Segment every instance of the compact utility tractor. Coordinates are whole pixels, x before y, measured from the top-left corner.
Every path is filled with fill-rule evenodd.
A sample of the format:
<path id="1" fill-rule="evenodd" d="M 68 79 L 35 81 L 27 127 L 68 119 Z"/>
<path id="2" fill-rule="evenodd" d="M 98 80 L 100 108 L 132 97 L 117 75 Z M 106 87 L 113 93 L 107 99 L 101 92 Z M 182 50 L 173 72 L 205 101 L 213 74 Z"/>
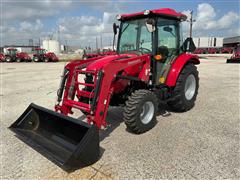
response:
<path id="1" fill-rule="evenodd" d="M 63 70 L 62 78 L 57 94 L 58 98 L 55 107 L 55 112 L 34 104 L 31 104 L 21 116 L 9 128 L 16 133 L 19 138 L 64 168 L 76 166 L 83 164 L 88 165 L 97 161 L 99 157 L 99 130 L 109 127 L 106 119 L 109 106 L 124 106 L 124 121 L 128 129 L 134 133 L 139 134 L 143 133 L 154 127 L 158 110 L 158 105 L 160 101 L 164 101 L 175 111 L 183 112 L 191 109 L 194 105 L 198 92 L 199 83 L 198 72 L 196 66 L 199 62 L 198 56 L 189 53 L 190 50 L 194 52 L 195 47 L 191 38 L 187 38 L 183 43 L 179 24 L 188 18 L 183 14 L 171 9 L 158 9 L 154 10 L 148 10 L 131 14 L 123 14 L 116 17 L 120 22 L 120 26 L 113 24 L 114 35 L 118 34 L 118 38 L 116 54 L 84 60 L 78 60 L 68 63 Z M 86 116 L 86 122 L 67 116 L 73 113 L 72 109 L 77 109 L 83 112 Z"/>
<path id="2" fill-rule="evenodd" d="M 240 44 L 233 50 L 233 55 L 229 58 L 231 59 L 227 59 L 226 63 L 240 63 Z"/>
<path id="3" fill-rule="evenodd" d="M 30 56 L 25 52 L 18 52 L 17 49 L 13 48 L 9 48 L 8 47 L 7 52 L 5 55 L 5 61 L 8 62 L 23 62 L 21 61 L 27 62 L 31 62 L 32 60 Z"/>
<path id="4" fill-rule="evenodd" d="M 55 53 L 51 52 L 48 52 L 44 49 L 40 48 L 36 48 L 35 51 L 35 53 L 33 55 L 33 61 L 36 62 L 58 62 L 59 60 Z"/>

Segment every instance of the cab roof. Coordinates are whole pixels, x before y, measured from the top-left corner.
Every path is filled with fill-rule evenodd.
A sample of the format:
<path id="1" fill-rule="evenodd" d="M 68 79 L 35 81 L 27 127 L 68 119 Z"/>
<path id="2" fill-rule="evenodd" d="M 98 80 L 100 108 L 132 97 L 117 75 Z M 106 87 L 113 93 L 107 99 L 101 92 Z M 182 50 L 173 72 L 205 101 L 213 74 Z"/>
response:
<path id="1" fill-rule="evenodd" d="M 187 18 L 187 16 L 185 14 L 178 12 L 173 9 L 167 8 L 160 8 L 162 9 L 147 10 L 140 12 L 133 13 L 127 14 L 121 14 L 119 19 L 120 20 L 124 20 L 142 16 L 142 17 L 150 15 L 157 15 L 162 16 L 175 18 L 179 20 L 185 21 Z M 146 11 L 149 11 L 149 14 L 145 14 Z"/>

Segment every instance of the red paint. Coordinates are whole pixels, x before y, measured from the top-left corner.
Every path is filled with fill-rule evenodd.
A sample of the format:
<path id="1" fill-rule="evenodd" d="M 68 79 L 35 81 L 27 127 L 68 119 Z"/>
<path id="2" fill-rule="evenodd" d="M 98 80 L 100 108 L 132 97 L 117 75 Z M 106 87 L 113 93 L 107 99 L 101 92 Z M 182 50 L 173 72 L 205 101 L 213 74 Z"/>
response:
<path id="1" fill-rule="evenodd" d="M 197 48 L 194 52 L 194 54 L 203 54 L 207 51 L 203 48 Z"/>
<path id="2" fill-rule="evenodd" d="M 215 48 L 208 48 L 208 54 L 216 54 L 217 53 L 217 49 Z"/>
<path id="3" fill-rule="evenodd" d="M 162 8 L 160 9 L 150 10 L 151 14 L 160 15 L 173 17 L 179 19 L 186 20 L 187 18 L 187 16 L 186 15 L 169 8 Z M 144 11 L 135 13 L 127 14 L 121 14 L 121 20 L 122 20 L 134 17 L 140 16 L 144 16 Z"/>
<path id="4" fill-rule="evenodd" d="M 170 87 L 174 87 L 175 86 L 179 75 L 181 71 L 186 64 L 190 62 L 194 64 L 200 64 L 200 62 L 197 55 L 187 54 L 180 54 L 173 63 L 171 69 L 168 74 L 166 82 L 166 85 Z"/>
<path id="5" fill-rule="evenodd" d="M 0 62 L 4 62 L 5 60 L 5 55 L 2 53 L 0 53 Z"/>
<path id="6" fill-rule="evenodd" d="M 230 54 L 233 53 L 233 48 L 231 47 L 224 47 L 221 49 L 221 53 L 226 53 Z"/>
<path id="7" fill-rule="evenodd" d="M 109 103 L 112 93 L 120 92 L 124 90 L 128 84 L 129 80 L 122 80 L 114 81 L 116 74 L 121 71 L 123 76 L 133 76 L 137 77 L 144 82 L 148 82 L 149 78 L 150 56 L 146 55 L 139 56 L 132 54 L 122 54 L 120 55 L 113 55 L 100 58 L 94 58 L 86 60 L 78 60 L 70 62 L 65 68 L 69 70 L 69 74 L 67 80 L 62 102 L 61 105 L 55 106 L 55 110 L 60 112 L 66 115 L 72 112 L 72 108 L 74 108 L 90 112 L 90 106 L 87 104 L 74 101 L 71 97 L 89 96 L 92 94 L 88 92 L 88 94 L 80 89 L 78 84 L 85 82 L 79 82 L 78 78 L 78 74 L 84 71 L 93 75 L 94 79 L 94 86 L 96 86 L 96 81 L 97 75 L 100 70 L 104 72 L 104 74 L 101 85 L 96 108 L 92 115 L 88 115 L 88 122 L 94 122 L 100 129 L 101 125 L 106 126 L 105 118 Z M 87 68 L 84 70 L 85 66 Z M 121 60 L 118 59 L 121 58 Z"/>
<path id="8" fill-rule="evenodd" d="M 91 58 L 99 57 L 100 56 L 115 55 L 116 53 L 116 51 L 108 50 L 110 51 L 106 51 L 94 53 L 88 53 L 84 54 L 84 57 L 88 59 Z"/>

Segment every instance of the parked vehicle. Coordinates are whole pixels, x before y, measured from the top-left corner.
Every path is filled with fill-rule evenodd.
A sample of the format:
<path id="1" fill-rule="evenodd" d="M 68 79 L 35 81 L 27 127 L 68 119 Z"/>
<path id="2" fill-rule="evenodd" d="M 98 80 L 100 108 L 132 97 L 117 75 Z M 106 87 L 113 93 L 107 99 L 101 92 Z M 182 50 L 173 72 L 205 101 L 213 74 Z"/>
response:
<path id="1" fill-rule="evenodd" d="M 221 53 L 226 53 L 230 54 L 233 53 L 233 48 L 229 47 L 224 47 L 221 49 Z"/>
<path id="2" fill-rule="evenodd" d="M 58 62 L 59 60 L 55 53 L 51 52 L 48 52 L 44 49 L 40 48 L 36 48 L 35 51 L 35 53 L 33 55 L 33 61 L 36 62 Z"/>
<path id="3" fill-rule="evenodd" d="M 217 53 L 217 49 L 215 48 L 208 48 L 207 52 L 209 53 L 207 54 L 216 54 Z"/>
<path id="4" fill-rule="evenodd" d="M 180 45 L 180 23 L 186 20 L 187 16 L 172 9 L 164 8 L 165 9 L 147 10 L 135 13 L 118 15 L 120 26 L 113 24 L 114 35 L 118 34 L 118 42 L 116 54 L 96 57 L 85 60 L 78 60 L 70 62 L 64 68 L 59 89 L 57 92 L 58 98 L 55 108 L 55 112 L 39 106 L 31 104 L 21 116 L 10 127 L 18 136 L 22 140 L 35 149 L 50 158 L 60 166 L 64 168 L 75 167 L 82 164 L 89 165 L 97 161 L 99 157 L 99 129 L 108 128 L 106 118 L 108 109 L 110 105 L 124 106 L 124 121 L 128 129 L 134 133 L 139 134 L 146 132 L 155 126 L 159 102 L 165 101 L 174 111 L 183 112 L 187 111 L 193 108 L 198 94 L 199 80 L 198 73 L 196 65 L 200 63 L 198 56 L 189 53 L 190 49 L 194 51 L 194 46 L 192 38 L 187 38 L 184 43 Z M 72 108 L 82 111 L 86 116 L 87 120 L 86 122 L 67 116 L 73 113 Z M 126 50 L 126 44 L 131 45 Z M 84 80 L 78 76 L 85 76 Z"/>
<path id="5" fill-rule="evenodd" d="M 5 61 L 8 62 L 23 62 L 21 61 L 27 62 L 31 62 L 32 60 L 30 56 L 25 52 L 18 52 L 17 49 L 13 48 L 9 48 L 8 47 L 7 52 L 5 55 Z"/>
<path id="6" fill-rule="evenodd" d="M 194 54 L 205 54 L 206 53 L 206 49 L 202 48 L 197 48 L 194 52 Z"/>
<path id="7" fill-rule="evenodd" d="M 226 63 L 240 63 L 240 45 L 239 45 L 234 49 L 233 54 L 230 59 L 227 59 Z"/>

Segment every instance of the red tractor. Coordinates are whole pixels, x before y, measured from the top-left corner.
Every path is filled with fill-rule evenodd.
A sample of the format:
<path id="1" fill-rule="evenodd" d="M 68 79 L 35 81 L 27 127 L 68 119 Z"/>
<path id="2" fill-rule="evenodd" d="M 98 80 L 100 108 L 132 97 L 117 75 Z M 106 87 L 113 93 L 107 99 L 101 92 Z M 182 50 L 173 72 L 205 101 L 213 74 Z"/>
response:
<path id="1" fill-rule="evenodd" d="M 216 54 L 217 53 L 217 49 L 215 48 L 208 48 L 207 52 L 209 53 L 207 54 Z"/>
<path id="2" fill-rule="evenodd" d="M 223 54 L 225 53 L 229 54 L 233 53 L 233 48 L 229 47 L 223 47 L 221 50 L 222 55 Z"/>
<path id="3" fill-rule="evenodd" d="M 31 62 L 32 60 L 30 56 L 25 52 L 18 52 L 17 49 L 13 48 L 9 48 L 8 47 L 7 52 L 5 56 L 5 61 L 8 62 L 23 62 L 21 61 L 27 62 Z"/>
<path id="4" fill-rule="evenodd" d="M 240 45 L 239 45 L 234 49 L 233 54 L 230 59 L 227 59 L 226 63 L 240 63 Z"/>
<path id="5" fill-rule="evenodd" d="M 207 51 L 203 48 L 197 48 L 196 50 L 195 48 L 194 54 L 205 54 L 206 52 Z"/>
<path id="6" fill-rule="evenodd" d="M 68 63 L 63 70 L 62 78 L 59 89 L 57 93 L 58 97 L 55 107 L 55 112 L 39 106 L 31 104 L 21 116 L 10 127 L 18 136 L 22 140 L 64 168 L 69 168 L 82 165 L 80 164 L 88 165 L 97 161 L 99 157 L 99 130 L 108 128 L 108 124 L 106 118 L 109 106 L 124 106 L 123 119 L 128 129 L 134 133 L 139 134 L 146 132 L 155 126 L 159 102 L 165 101 L 173 111 L 184 112 L 190 110 L 194 105 L 198 93 L 199 81 L 198 73 L 196 65 L 200 63 L 198 56 L 188 53 L 195 50 L 192 38 L 188 38 L 181 44 L 181 22 L 187 19 L 186 15 L 167 8 L 166 9 L 146 10 L 142 12 L 130 14 L 123 14 L 116 17 L 120 22 L 120 27 L 114 23 L 113 28 L 115 36 L 119 30 L 117 48 L 115 55 L 101 56 L 84 60 L 78 60 Z M 73 109 L 77 109 L 83 112 L 86 116 L 86 121 L 73 118 L 67 115 L 73 114 Z M 126 44 L 131 45 L 126 48 Z"/>
<path id="7" fill-rule="evenodd" d="M 0 53 L 0 62 L 4 62 L 5 60 L 5 55 L 2 53 Z"/>
<path id="8" fill-rule="evenodd" d="M 36 48 L 35 51 L 35 53 L 33 55 L 33 61 L 36 62 L 58 62 L 59 60 L 57 56 L 56 57 L 55 53 L 51 52 L 48 52 L 44 49 L 40 48 Z"/>

